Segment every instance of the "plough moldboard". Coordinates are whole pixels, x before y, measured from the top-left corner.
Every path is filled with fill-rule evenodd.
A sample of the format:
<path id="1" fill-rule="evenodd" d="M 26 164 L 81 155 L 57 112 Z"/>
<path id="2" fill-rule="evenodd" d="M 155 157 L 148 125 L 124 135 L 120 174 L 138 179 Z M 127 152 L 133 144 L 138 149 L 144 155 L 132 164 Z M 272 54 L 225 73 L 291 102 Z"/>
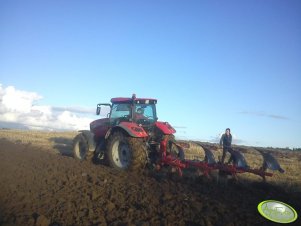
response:
<path id="1" fill-rule="evenodd" d="M 157 169 L 159 169 L 163 166 L 169 166 L 176 170 L 181 177 L 184 169 L 195 169 L 199 172 L 201 172 L 204 176 L 209 177 L 209 173 L 212 171 L 217 171 L 225 175 L 231 175 L 236 178 L 237 174 L 246 173 L 251 173 L 260 176 L 265 181 L 266 177 L 273 177 L 273 172 L 267 172 L 268 169 L 272 171 L 278 171 L 284 174 L 284 170 L 280 166 L 277 160 L 269 153 L 263 151 L 259 149 L 254 149 L 261 154 L 263 158 L 263 162 L 261 168 L 252 168 L 248 165 L 243 153 L 237 150 L 232 149 L 231 158 L 231 163 L 222 163 L 215 160 L 213 153 L 208 146 L 203 144 L 199 142 L 192 142 L 201 147 L 204 151 L 205 156 L 203 160 L 188 160 L 184 158 L 185 154 L 183 143 L 172 142 L 178 150 L 179 155 L 175 156 L 166 152 L 166 141 L 162 141 L 160 146 L 161 156 Z M 187 144 L 184 144 L 185 148 L 187 148 Z"/>

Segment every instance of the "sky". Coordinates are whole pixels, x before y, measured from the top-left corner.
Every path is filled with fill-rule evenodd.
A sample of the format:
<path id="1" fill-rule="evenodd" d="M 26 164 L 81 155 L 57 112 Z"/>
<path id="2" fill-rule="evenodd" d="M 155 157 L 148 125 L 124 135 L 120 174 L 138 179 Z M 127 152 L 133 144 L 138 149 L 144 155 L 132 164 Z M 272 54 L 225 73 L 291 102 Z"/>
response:
<path id="1" fill-rule="evenodd" d="M 91 121 L 97 119 L 95 115 L 96 104 L 107 102 L 113 97 L 131 97 L 134 92 L 139 97 L 158 98 L 157 113 L 160 121 L 167 121 L 177 129 L 176 138 L 216 142 L 227 127 L 231 128 L 234 144 L 276 147 L 301 147 L 301 1 L 297 0 L 204 1 L 154 0 L 150 1 L 58 0 L 32 1 L 0 0 L 0 127 L 57 130 L 69 130 L 88 129 Z"/>

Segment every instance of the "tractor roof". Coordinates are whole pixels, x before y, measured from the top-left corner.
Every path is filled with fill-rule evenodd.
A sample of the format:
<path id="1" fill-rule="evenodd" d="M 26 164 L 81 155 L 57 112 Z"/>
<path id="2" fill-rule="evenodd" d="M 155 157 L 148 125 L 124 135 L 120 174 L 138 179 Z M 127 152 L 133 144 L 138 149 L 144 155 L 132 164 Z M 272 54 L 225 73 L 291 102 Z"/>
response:
<path id="1" fill-rule="evenodd" d="M 136 96 L 137 95 L 133 94 L 132 98 L 119 97 L 113 98 L 111 100 L 112 103 L 132 103 L 134 101 L 136 103 L 157 103 L 157 99 L 149 98 L 136 98 Z"/>

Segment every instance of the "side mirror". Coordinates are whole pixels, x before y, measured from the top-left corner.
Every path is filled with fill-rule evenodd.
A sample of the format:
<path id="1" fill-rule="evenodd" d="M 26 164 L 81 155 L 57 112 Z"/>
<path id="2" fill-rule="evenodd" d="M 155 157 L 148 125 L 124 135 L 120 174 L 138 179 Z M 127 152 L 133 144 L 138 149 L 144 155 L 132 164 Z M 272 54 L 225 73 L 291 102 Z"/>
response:
<path id="1" fill-rule="evenodd" d="M 96 115 L 100 115 L 101 108 L 99 104 L 98 106 L 97 104 Z"/>
<path id="2" fill-rule="evenodd" d="M 101 105 L 105 106 L 110 107 L 111 110 L 112 106 L 112 105 L 108 103 L 99 103 L 98 105 L 97 103 L 96 114 L 96 115 L 100 115 L 101 109 Z M 103 113 L 108 112 L 106 110 L 108 109 L 104 108 Z"/>

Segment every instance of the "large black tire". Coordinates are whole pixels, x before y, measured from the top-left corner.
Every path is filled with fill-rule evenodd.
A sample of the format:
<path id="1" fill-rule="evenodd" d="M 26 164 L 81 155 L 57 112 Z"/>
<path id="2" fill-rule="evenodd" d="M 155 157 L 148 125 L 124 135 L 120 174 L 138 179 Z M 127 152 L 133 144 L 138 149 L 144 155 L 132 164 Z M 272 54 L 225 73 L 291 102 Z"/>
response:
<path id="1" fill-rule="evenodd" d="M 109 137 L 107 146 L 107 150 L 105 154 L 105 158 L 109 165 L 114 168 L 121 170 L 126 170 L 138 172 L 142 170 L 145 166 L 147 161 L 147 156 L 146 145 L 141 138 L 136 138 L 128 136 L 121 132 L 115 132 Z"/>
<path id="2" fill-rule="evenodd" d="M 90 150 L 89 140 L 81 133 L 74 138 L 73 143 L 73 156 L 77 159 L 83 161 L 83 160 L 92 161 L 94 154 L 94 150 Z"/>

